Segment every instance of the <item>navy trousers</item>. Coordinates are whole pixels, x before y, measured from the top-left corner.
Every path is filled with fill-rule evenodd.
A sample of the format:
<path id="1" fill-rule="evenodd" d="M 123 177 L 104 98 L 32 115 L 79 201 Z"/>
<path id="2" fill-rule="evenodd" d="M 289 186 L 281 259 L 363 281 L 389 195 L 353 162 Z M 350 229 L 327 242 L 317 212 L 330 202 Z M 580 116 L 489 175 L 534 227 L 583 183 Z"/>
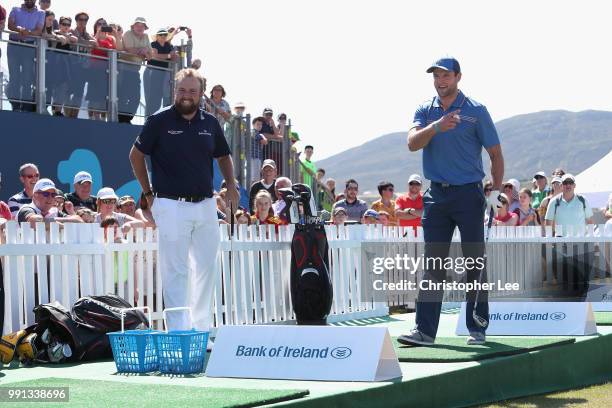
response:
<path id="1" fill-rule="evenodd" d="M 455 227 L 460 230 L 463 258 L 471 257 L 475 259 L 484 255 L 484 213 L 486 201 L 481 183 L 474 183 L 458 186 L 447 186 L 432 182 L 431 186 L 423 195 L 423 212 L 422 221 L 425 243 L 425 258 L 435 257 L 445 258 L 449 255 L 450 243 Z M 439 323 L 443 290 L 419 291 L 416 308 L 416 329 L 435 339 Z M 472 317 L 476 291 L 468 291 L 466 295 L 467 307 L 466 324 L 470 332 L 484 332 L 485 330 L 475 324 Z M 424 279 L 436 282 L 440 282 L 446 278 L 446 269 L 436 269 L 440 264 L 432 262 L 432 269 L 426 269 Z M 481 291 L 476 308 L 478 315 L 488 320 L 488 295 L 486 291 Z M 471 268 L 466 271 L 468 282 L 480 280 L 481 269 Z M 486 270 L 482 270 L 482 282 L 486 282 Z"/>

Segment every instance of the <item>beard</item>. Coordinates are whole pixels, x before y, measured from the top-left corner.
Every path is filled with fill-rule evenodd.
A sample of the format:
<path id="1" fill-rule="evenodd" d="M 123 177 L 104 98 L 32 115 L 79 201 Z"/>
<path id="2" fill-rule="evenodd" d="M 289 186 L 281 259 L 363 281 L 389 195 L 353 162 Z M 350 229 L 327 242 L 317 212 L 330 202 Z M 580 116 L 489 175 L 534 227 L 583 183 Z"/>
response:
<path id="1" fill-rule="evenodd" d="M 175 107 L 179 113 L 183 115 L 187 115 L 192 114 L 198 110 L 198 105 L 193 102 L 194 101 L 184 99 L 183 100 L 177 101 L 175 103 Z M 185 102 L 190 102 L 188 103 L 183 103 Z"/>

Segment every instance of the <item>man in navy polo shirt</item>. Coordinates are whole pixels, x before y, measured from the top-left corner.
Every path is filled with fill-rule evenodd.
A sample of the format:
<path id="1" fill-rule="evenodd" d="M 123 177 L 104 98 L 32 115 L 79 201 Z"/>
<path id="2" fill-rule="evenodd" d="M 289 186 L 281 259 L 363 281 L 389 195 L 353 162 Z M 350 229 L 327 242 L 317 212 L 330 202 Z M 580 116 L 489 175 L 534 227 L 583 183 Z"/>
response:
<path id="1" fill-rule="evenodd" d="M 234 181 L 233 164 L 229 148 L 219 123 L 214 116 L 199 109 L 199 102 L 205 89 L 205 79 L 195 69 L 183 69 L 176 75 L 175 105 L 162 109 L 148 118 L 130 153 L 130 160 L 135 174 L 144 192 L 158 228 L 159 251 L 165 308 L 187 306 L 191 307 L 193 318 L 192 324 L 185 313 L 171 313 L 168 317 L 169 328 L 174 330 L 194 327 L 199 330 L 208 331 L 210 327 L 215 273 L 220 239 L 216 208 L 216 200 L 213 196 L 213 159 L 217 159 L 221 171 L 227 183 L 226 199 L 236 208 L 239 201 L 239 194 Z M 145 155 L 150 156 L 152 167 L 152 188 L 149 180 L 145 159 Z M 193 270 L 190 264 L 190 256 L 196 261 Z"/>
<path id="2" fill-rule="evenodd" d="M 481 156 L 483 146 L 491 158 L 492 179 L 495 190 L 491 195 L 497 202 L 503 177 L 504 167 L 500 141 L 491 117 L 485 107 L 462 93 L 457 87 L 461 77 L 460 65 L 456 59 L 449 57 L 437 60 L 426 72 L 432 73 L 437 96 L 417 108 L 412 126 L 408 135 L 408 146 L 410 151 L 423 150 L 423 168 L 425 177 L 431 180 L 431 186 L 424 194 L 422 224 L 424 233 L 426 258 L 447 258 L 451 240 L 455 227 L 460 229 L 463 257 L 475 259 L 484 255 L 484 234 L 482 218 L 486 202 L 482 184 L 484 174 Z M 401 344 L 419 345 L 433 344 L 437 333 L 443 290 L 421 290 L 419 294 L 416 307 L 416 327 L 409 334 L 398 337 Z M 484 344 L 486 328 L 476 323 L 473 315 L 476 292 L 472 290 L 466 294 L 467 309 L 466 322 L 469 331 L 468 344 Z M 436 268 L 440 264 L 433 262 L 433 268 L 426 268 L 424 280 L 439 283 L 446 278 L 446 270 Z M 476 308 L 476 315 L 488 322 L 488 295 L 481 291 Z M 486 283 L 486 271 L 478 268 L 467 268 L 467 282 L 481 281 Z"/>

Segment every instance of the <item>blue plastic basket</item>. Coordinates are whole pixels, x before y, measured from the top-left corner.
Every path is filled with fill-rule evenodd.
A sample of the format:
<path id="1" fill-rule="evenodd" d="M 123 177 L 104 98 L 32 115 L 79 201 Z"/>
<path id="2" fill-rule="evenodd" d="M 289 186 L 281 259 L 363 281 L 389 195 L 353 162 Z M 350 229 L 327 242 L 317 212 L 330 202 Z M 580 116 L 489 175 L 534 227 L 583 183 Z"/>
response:
<path id="1" fill-rule="evenodd" d="M 125 313 L 122 313 L 121 320 L 121 331 L 108 333 L 115 363 L 119 373 L 146 373 L 158 370 L 158 359 L 155 344 L 152 335 L 159 332 L 151 329 L 145 330 L 124 330 L 124 319 Z M 127 308 L 123 311 L 131 310 L 148 309 L 148 307 Z M 148 311 L 149 327 L 151 327 L 151 315 Z"/>
<path id="2" fill-rule="evenodd" d="M 209 332 L 192 330 L 187 330 L 158 332 L 153 335 L 155 341 L 157 352 L 160 372 L 168 374 L 188 374 L 203 372 Z M 163 311 L 164 321 L 167 331 L 166 311 L 183 310 L 188 310 L 191 316 L 191 309 L 184 307 L 177 308 L 168 308 Z"/>

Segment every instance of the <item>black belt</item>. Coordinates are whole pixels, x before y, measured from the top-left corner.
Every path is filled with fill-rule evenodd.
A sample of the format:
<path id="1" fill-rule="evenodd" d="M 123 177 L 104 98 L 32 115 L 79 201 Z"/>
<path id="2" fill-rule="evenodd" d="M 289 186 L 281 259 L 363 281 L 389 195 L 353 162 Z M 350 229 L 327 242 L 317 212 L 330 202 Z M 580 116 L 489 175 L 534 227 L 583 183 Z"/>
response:
<path id="1" fill-rule="evenodd" d="M 453 185 L 448 183 L 444 183 L 436 182 L 432 181 L 430 185 L 443 188 L 456 188 L 470 186 L 478 186 L 482 183 L 479 182 L 463 184 L 464 185 Z"/>
<path id="2" fill-rule="evenodd" d="M 208 198 L 210 198 L 213 196 L 176 196 L 160 193 L 155 193 L 156 198 L 161 198 L 170 199 L 178 201 L 194 203 L 200 202 Z"/>

